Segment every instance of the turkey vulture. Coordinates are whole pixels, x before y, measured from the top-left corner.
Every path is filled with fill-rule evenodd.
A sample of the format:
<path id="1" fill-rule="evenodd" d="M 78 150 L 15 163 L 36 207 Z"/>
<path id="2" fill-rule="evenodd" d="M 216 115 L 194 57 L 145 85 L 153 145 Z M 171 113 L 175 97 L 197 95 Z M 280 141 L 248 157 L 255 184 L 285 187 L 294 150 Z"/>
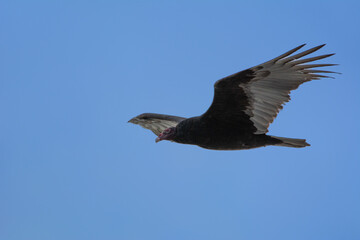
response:
<path id="1" fill-rule="evenodd" d="M 333 66 L 337 64 L 305 64 L 335 55 L 329 54 L 303 59 L 299 59 L 318 50 L 326 44 L 321 45 L 299 53 L 293 54 L 305 45 L 305 43 L 271 60 L 264 63 L 218 80 L 213 87 L 215 91 L 213 101 L 208 110 L 200 116 L 189 118 L 151 113 L 144 113 L 133 118 L 128 121 L 150 130 L 157 135 L 156 142 L 163 140 L 170 140 L 178 143 L 198 145 L 203 148 L 218 150 L 233 150 L 248 149 L 271 145 L 300 148 L 310 146 L 305 139 L 296 139 L 266 135 L 269 126 L 283 107 L 283 104 L 290 100 L 289 92 L 298 88 L 302 83 L 316 79 L 330 77 L 320 74 L 336 72 L 313 69 L 320 67 Z"/>

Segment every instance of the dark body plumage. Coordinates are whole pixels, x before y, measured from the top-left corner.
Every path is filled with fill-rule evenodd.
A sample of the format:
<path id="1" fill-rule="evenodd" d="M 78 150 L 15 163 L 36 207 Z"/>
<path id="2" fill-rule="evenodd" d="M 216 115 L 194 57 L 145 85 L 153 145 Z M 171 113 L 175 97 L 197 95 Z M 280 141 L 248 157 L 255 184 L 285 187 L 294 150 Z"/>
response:
<path id="1" fill-rule="evenodd" d="M 206 149 L 221 150 L 233 150 L 248 149 L 281 143 L 281 141 L 264 134 L 256 135 L 240 126 L 223 124 L 219 125 L 216 119 L 210 119 L 205 122 L 203 116 L 186 119 L 176 126 L 176 134 L 173 140 L 174 141 L 179 143 L 197 145 Z"/>
<path id="2" fill-rule="evenodd" d="M 302 64 L 311 62 L 331 56 L 330 54 L 299 60 L 298 59 L 320 49 L 323 45 L 308 50 L 295 55 L 290 55 L 305 45 L 301 45 L 267 62 L 221 79 L 214 84 L 214 98 L 210 107 L 203 115 L 186 119 L 181 117 L 160 114 L 146 113 L 133 118 L 129 122 L 140 125 L 145 128 L 152 130 L 158 137 L 157 141 L 164 140 L 170 140 L 179 143 L 197 145 L 206 149 L 223 150 L 233 150 L 248 149 L 271 145 L 291 147 L 304 147 L 310 145 L 303 139 L 297 139 L 271 136 L 266 134 L 269 126 L 282 108 L 283 104 L 290 100 L 289 92 L 299 87 L 302 83 L 327 76 L 319 75 L 319 73 L 334 73 L 328 71 L 312 69 L 318 67 L 331 66 L 335 64 Z"/>

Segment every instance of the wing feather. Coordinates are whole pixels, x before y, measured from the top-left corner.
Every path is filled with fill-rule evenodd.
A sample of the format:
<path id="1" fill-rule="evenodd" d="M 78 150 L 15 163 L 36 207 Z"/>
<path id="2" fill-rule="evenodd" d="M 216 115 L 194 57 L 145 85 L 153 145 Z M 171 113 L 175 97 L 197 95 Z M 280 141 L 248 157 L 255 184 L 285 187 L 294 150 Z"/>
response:
<path id="1" fill-rule="evenodd" d="M 128 121 L 128 122 L 142 126 L 143 128 L 151 130 L 152 132 L 158 136 L 161 133 L 166 129 L 171 127 L 175 127 L 178 123 L 186 119 L 186 118 L 176 116 L 160 114 L 150 113 L 145 113 L 135 117 Z"/>
<path id="2" fill-rule="evenodd" d="M 318 46 L 297 54 L 295 55 L 290 56 L 286 58 L 282 59 L 277 63 L 279 64 L 283 64 L 287 63 L 296 59 L 298 59 L 314 52 L 325 46 L 325 44 Z"/>
<path id="3" fill-rule="evenodd" d="M 315 70 L 312 68 L 332 66 L 337 64 L 304 64 L 330 57 L 335 54 L 327 54 L 303 59 L 299 59 L 310 54 L 322 48 L 325 45 L 321 45 L 299 53 L 294 55 L 283 54 L 279 57 L 260 65 L 251 68 L 254 72 L 255 77 L 250 81 L 246 83 L 240 83 L 240 87 L 244 88 L 246 93 L 249 97 L 249 105 L 246 111 L 250 112 L 250 120 L 253 122 L 256 129 L 255 134 L 262 134 L 266 133 L 269 126 L 282 108 L 284 103 L 288 102 L 290 99 L 289 93 L 293 90 L 297 89 L 302 83 L 317 79 L 329 77 L 329 76 L 317 74 L 318 73 L 335 73 L 329 71 L 319 70 Z M 259 72 L 267 71 L 271 73 L 265 76 Z M 304 45 L 302 45 L 294 49 L 299 49 Z M 266 111 L 266 115 L 261 113 Z M 289 52 L 293 53 L 296 51 L 291 51 Z"/>
<path id="4" fill-rule="evenodd" d="M 294 55 L 293 54 L 305 45 L 305 43 L 269 61 L 246 70 L 231 75 L 220 80 L 215 83 L 215 93 L 212 105 L 202 117 L 203 121 L 211 121 L 215 118 L 218 124 L 232 124 L 233 127 L 236 122 L 245 130 L 257 134 L 263 134 L 267 132 L 269 126 L 283 107 L 283 104 L 290 100 L 290 92 L 298 88 L 302 83 L 317 79 L 330 77 L 323 74 L 336 72 L 315 69 L 313 68 L 333 66 L 337 64 L 304 64 L 327 58 L 335 54 L 328 54 L 302 59 L 300 59 L 322 48 L 325 44 L 312 48 Z"/>

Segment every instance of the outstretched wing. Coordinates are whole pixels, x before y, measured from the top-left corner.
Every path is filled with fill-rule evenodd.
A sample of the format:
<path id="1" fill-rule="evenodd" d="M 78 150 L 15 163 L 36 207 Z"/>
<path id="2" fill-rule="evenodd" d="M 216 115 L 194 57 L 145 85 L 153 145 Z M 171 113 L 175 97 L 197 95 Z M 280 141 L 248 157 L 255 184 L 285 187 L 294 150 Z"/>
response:
<path id="1" fill-rule="evenodd" d="M 299 59 L 318 50 L 326 44 L 321 45 L 295 55 L 291 55 L 305 45 L 304 44 L 289 51 L 276 58 L 262 64 L 229 76 L 219 80 L 214 84 L 215 93 L 212 105 L 202 117 L 204 121 L 214 119 L 220 123 L 225 124 L 240 124 L 244 130 L 257 134 L 264 134 L 279 112 L 283 108 L 283 104 L 290 100 L 289 94 L 291 90 L 297 89 L 302 83 L 328 76 L 320 75 L 326 73 L 335 73 L 330 71 L 318 70 L 313 69 L 319 67 L 332 66 L 337 64 L 304 64 L 332 56 L 333 54 L 324 55 L 303 59 Z"/>
<path id="2" fill-rule="evenodd" d="M 175 127 L 178 123 L 186 119 L 186 118 L 175 116 L 159 114 L 151 113 L 144 113 L 142 114 L 137 116 L 128 121 L 128 122 L 142 126 L 144 128 L 151 130 L 154 134 L 158 135 L 164 131 L 166 129 L 171 127 Z"/>

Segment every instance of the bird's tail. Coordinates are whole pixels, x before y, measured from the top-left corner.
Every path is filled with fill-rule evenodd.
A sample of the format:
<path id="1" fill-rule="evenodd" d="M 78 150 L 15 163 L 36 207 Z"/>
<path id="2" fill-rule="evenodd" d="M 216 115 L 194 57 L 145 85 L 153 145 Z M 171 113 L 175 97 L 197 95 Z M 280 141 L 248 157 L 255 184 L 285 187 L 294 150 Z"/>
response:
<path id="1" fill-rule="evenodd" d="M 300 148 L 308 146 L 310 146 L 311 145 L 306 142 L 306 139 L 301 139 L 289 138 L 281 137 L 271 136 L 271 137 L 281 141 L 281 142 L 273 145 L 277 146 L 292 147 L 296 148 Z"/>

